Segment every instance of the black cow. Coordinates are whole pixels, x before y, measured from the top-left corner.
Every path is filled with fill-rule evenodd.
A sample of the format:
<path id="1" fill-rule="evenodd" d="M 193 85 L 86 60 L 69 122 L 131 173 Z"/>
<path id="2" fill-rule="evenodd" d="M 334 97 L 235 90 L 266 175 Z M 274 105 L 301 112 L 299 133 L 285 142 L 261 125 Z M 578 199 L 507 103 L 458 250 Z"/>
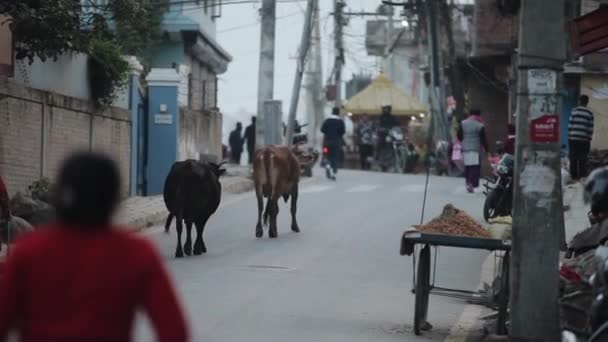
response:
<path id="1" fill-rule="evenodd" d="M 189 257 L 192 253 L 199 255 L 207 252 L 203 239 L 204 228 L 209 218 L 218 208 L 221 198 L 221 185 L 218 178 L 227 171 L 221 168 L 222 164 L 205 163 L 194 160 L 188 160 L 174 163 L 165 181 L 164 190 L 164 201 L 169 212 L 165 227 L 167 234 L 172 220 L 175 216 L 178 240 L 175 254 L 177 258 L 183 257 L 184 252 Z M 181 238 L 182 234 L 182 219 L 186 223 L 186 240 L 182 248 Z M 196 239 L 192 250 L 191 232 L 193 223 L 196 227 L 197 234 Z"/>

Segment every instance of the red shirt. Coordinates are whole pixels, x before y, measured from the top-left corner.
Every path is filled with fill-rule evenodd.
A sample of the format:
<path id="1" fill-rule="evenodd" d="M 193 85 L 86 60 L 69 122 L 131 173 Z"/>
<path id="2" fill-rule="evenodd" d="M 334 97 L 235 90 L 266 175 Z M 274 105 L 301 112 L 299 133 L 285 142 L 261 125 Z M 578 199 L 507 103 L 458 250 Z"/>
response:
<path id="1" fill-rule="evenodd" d="M 130 341 L 136 309 L 142 309 L 149 315 L 158 337 L 158 341 L 175 342 L 187 340 L 187 329 L 183 313 L 160 257 L 150 243 L 135 235 L 115 228 L 88 230 L 62 227 L 56 224 L 25 236 L 16 243 L 9 256 L 0 279 L 0 341 L 5 340 L 9 330 L 16 329 L 22 337 L 21 341 Z"/>

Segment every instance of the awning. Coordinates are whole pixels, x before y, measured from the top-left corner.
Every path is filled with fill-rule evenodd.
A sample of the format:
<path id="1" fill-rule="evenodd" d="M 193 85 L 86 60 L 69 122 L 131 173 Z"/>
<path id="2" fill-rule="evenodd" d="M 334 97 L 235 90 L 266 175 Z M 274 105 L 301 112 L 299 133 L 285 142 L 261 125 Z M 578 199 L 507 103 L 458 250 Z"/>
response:
<path id="1" fill-rule="evenodd" d="M 349 100 L 344 107 L 345 111 L 357 115 L 367 114 L 368 115 L 380 115 L 382 106 L 391 105 L 393 114 L 399 116 L 413 116 L 428 112 L 427 107 L 415 99 L 415 98 L 404 93 L 390 80 L 381 72 L 379 76 L 367 87 Z"/>

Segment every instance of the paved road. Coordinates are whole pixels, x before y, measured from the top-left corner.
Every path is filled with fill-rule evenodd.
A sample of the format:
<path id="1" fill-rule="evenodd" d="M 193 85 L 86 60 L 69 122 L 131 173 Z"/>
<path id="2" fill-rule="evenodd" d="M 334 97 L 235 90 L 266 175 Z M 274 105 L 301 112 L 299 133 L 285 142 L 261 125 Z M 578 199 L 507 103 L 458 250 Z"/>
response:
<path id="1" fill-rule="evenodd" d="M 289 211 L 287 205 L 281 205 L 278 239 L 259 239 L 254 238 L 254 227 L 257 213 L 253 193 L 226 197 L 222 206 L 209 222 L 205 234 L 207 255 L 176 260 L 173 256 L 176 242 L 173 228 L 170 236 L 164 235 L 158 226 L 148 232 L 167 259 L 168 264 L 190 318 L 195 341 L 299 342 L 324 341 L 392 341 L 443 340 L 462 314 L 465 305 L 461 300 L 431 296 L 429 318 L 435 329 L 424 337 L 416 338 L 412 332 L 414 297 L 410 292 L 412 281 L 412 258 L 399 256 L 400 235 L 408 225 L 419 223 L 425 177 L 354 172 L 343 172 L 336 184 L 322 179 L 302 185 L 298 215 L 302 233 L 292 233 L 289 229 Z M 479 282 L 481 265 L 487 252 L 444 248 L 440 252 L 437 268 L 438 284 L 463 289 L 475 289 Z M 466 195 L 461 179 L 431 178 L 426 217 L 437 216 L 444 204 L 451 202 L 476 216 L 481 216 L 482 194 Z M 151 336 L 146 322 L 138 325 L 137 341 L 148 341 Z"/>

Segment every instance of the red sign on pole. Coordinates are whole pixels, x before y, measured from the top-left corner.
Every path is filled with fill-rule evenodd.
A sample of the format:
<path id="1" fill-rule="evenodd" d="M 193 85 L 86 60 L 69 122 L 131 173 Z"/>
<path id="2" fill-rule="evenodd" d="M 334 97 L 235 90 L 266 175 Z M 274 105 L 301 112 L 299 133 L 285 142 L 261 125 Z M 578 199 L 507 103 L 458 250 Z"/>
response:
<path id="1" fill-rule="evenodd" d="M 559 115 L 544 115 L 532 120 L 530 126 L 530 141 L 534 143 L 553 143 L 559 141 Z"/>

